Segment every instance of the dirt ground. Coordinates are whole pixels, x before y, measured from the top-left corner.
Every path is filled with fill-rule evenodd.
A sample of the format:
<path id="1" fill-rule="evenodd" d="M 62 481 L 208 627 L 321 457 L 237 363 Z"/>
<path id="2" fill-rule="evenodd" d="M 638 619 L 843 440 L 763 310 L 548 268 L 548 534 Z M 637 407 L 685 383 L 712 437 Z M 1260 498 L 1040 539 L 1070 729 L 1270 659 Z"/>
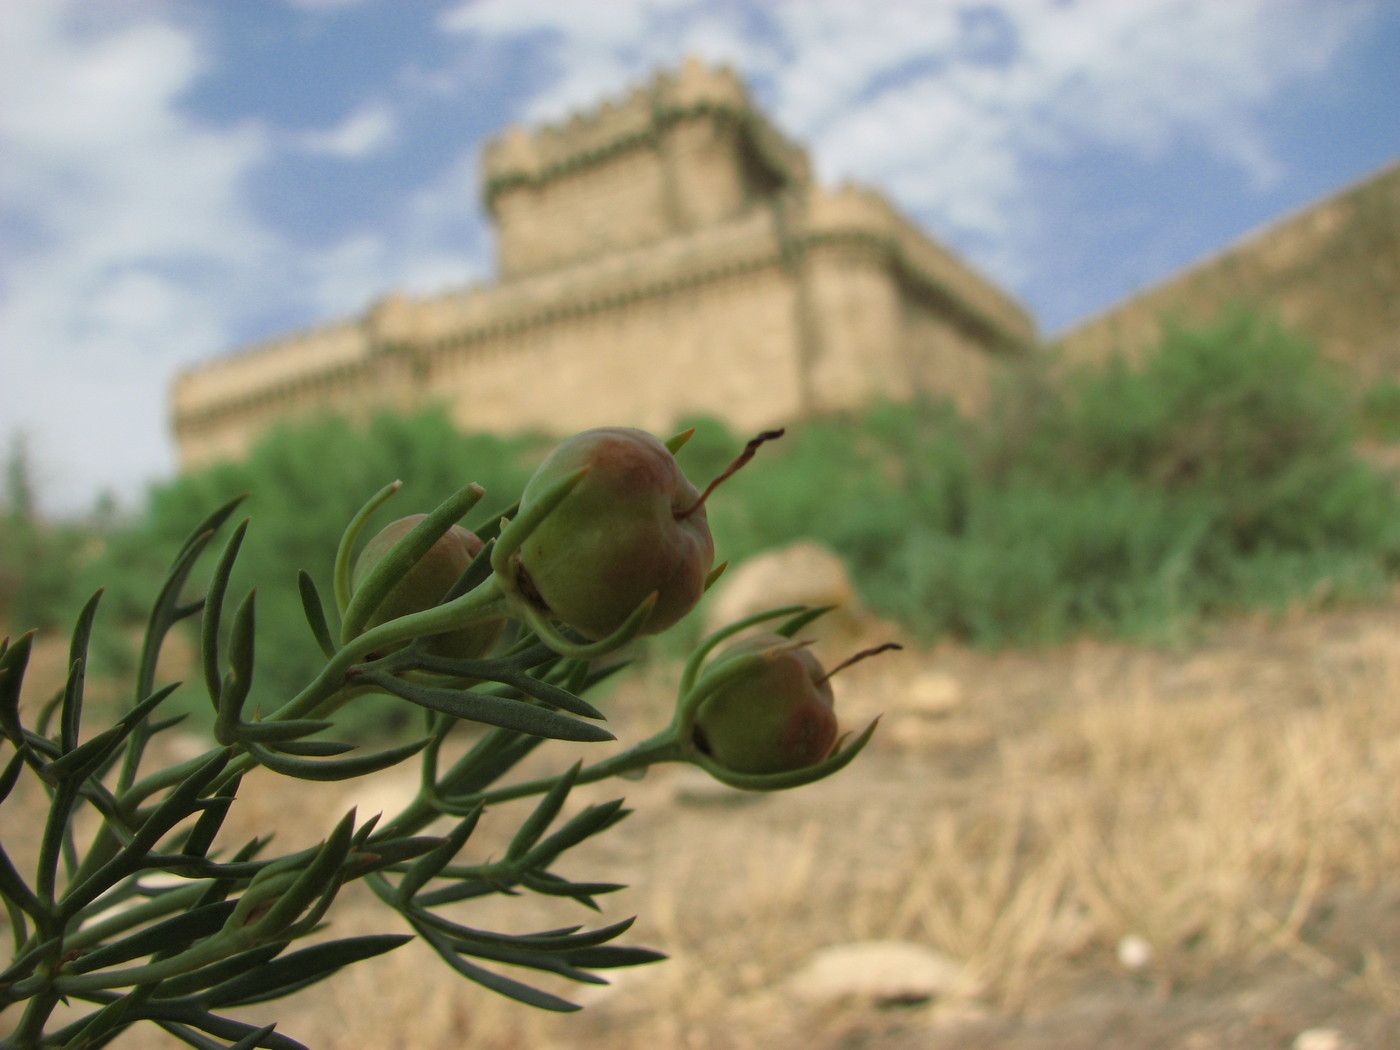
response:
<path id="1" fill-rule="evenodd" d="M 839 776 L 805 789 L 762 797 L 709 789 L 692 771 L 661 767 L 640 781 L 578 788 L 572 808 L 624 794 L 636 812 L 615 830 L 569 855 L 561 874 L 630 883 L 594 917 L 525 898 L 494 899 L 462 915 L 474 925 L 519 932 L 562 921 L 597 923 L 638 915 L 627 942 L 666 950 L 668 962 L 617 974 L 611 988 L 545 985 L 586 1005 L 577 1015 L 543 1015 L 454 978 L 418 944 L 349 970 L 295 999 L 247 1012 L 319 1050 L 391 1045 L 423 1050 L 467 1046 L 491 1050 L 1236 1050 L 1400 1050 L 1400 603 L 1273 618 L 1257 616 L 1207 628 L 1167 649 L 1090 640 L 1036 652 L 983 653 L 952 645 L 883 657 L 841 676 L 837 705 L 850 726 L 884 713 L 872 748 Z M 898 940 L 934 948 L 963 969 L 963 986 L 908 1002 L 855 997 L 814 1002 L 792 994 L 789 979 L 821 947 L 861 940 Z M 249 782 L 234 812 L 231 837 L 280 822 L 284 849 L 316 840 L 350 803 L 370 814 L 412 794 L 413 770 L 356 785 L 300 785 L 290 806 L 284 782 Z M 609 700 L 624 741 L 665 721 L 667 671 L 654 670 Z M 395 928 L 352 893 L 334 935 Z M 507 810 L 467 845 L 481 855 L 497 851 L 513 825 Z M 1127 967 L 1117 951 L 1130 934 L 1151 946 L 1149 961 Z M 175 1046 L 156 1033 L 132 1031 L 113 1045 L 128 1048 Z M 567 748 L 539 755 L 540 768 L 563 768 L 574 755 Z M 832 653 L 868 639 L 843 637 L 825 645 Z"/>

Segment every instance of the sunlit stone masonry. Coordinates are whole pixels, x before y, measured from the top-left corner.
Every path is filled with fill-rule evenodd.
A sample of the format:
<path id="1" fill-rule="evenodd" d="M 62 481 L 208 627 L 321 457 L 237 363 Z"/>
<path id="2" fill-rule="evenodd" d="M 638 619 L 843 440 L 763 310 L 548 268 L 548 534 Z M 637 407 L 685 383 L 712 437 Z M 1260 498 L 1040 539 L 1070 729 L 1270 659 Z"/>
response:
<path id="1" fill-rule="evenodd" d="M 359 417 L 380 408 L 444 404 L 464 429 L 566 431 L 607 423 L 626 423 L 662 432 L 686 415 L 713 414 L 743 431 L 926 390 L 975 410 L 997 365 L 1029 349 L 1037 339 L 1033 320 L 1017 302 L 907 220 L 877 190 L 848 185 L 833 189 L 814 183 L 806 153 L 772 126 L 733 71 L 690 60 L 677 72 L 662 72 L 624 96 L 554 126 L 511 128 L 486 146 L 482 164 L 482 198 L 496 231 L 498 280 L 423 297 L 389 293 L 359 315 L 230 353 L 178 375 L 173 388 L 173 424 L 185 468 L 241 455 L 272 422 L 326 410 Z"/>

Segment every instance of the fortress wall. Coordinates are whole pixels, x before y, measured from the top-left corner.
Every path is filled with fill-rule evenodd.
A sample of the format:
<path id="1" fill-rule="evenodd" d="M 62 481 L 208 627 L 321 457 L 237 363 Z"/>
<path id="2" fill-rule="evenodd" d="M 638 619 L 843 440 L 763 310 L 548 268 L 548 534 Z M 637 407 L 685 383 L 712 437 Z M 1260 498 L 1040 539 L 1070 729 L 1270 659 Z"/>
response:
<path id="1" fill-rule="evenodd" d="M 227 399 L 213 410 L 177 419 L 182 470 L 216 461 L 245 455 L 257 437 L 275 424 L 332 410 L 342 414 L 354 415 L 358 406 L 373 397 L 381 384 L 375 381 L 377 369 L 368 363 L 305 377 L 235 399 Z"/>
<path id="2" fill-rule="evenodd" d="M 1097 361 L 1115 353 L 1135 353 L 1159 339 L 1164 319 L 1190 324 L 1206 322 L 1235 306 L 1261 307 L 1315 339 L 1326 355 L 1347 365 L 1363 382 L 1400 374 L 1400 163 L 1355 186 L 1249 236 L 1222 253 L 1064 333 L 1057 340 L 1069 361 Z"/>
<path id="3" fill-rule="evenodd" d="M 191 410 L 251 395 L 272 385 L 295 381 L 299 378 L 355 364 L 367 356 L 369 348 L 364 329 L 358 321 L 346 321 L 254 346 L 240 353 L 205 363 L 178 376 L 175 382 L 176 408 Z"/>
<path id="4" fill-rule="evenodd" d="M 1035 341 L 1035 321 L 1015 301 L 913 225 L 877 190 L 847 185 L 832 193 L 815 187 L 808 196 L 800 223 L 800 236 L 815 240 L 856 236 L 883 241 L 910 279 L 937 289 L 952 309 L 969 317 L 981 317 L 990 341 L 1021 350 Z"/>
<path id="5" fill-rule="evenodd" d="M 641 144 L 618 151 L 606 164 L 581 164 L 543 184 L 521 182 L 499 190 L 492 203 L 499 226 L 500 272 L 506 277 L 573 262 L 614 250 L 661 239 L 673 227 L 666 203 L 665 177 L 659 152 L 652 144 Z"/>
<path id="6" fill-rule="evenodd" d="M 882 397 L 905 399 L 912 393 L 911 377 L 900 353 L 900 292 L 891 275 L 887 253 L 869 241 L 821 243 L 805 252 L 803 267 L 812 311 L 810 377 L 811 408 L 817 412 L 850 409 Z"/>
<path id="7" fill-rule="evenodd" d="M 954 300 L 1000 328 L 1004 349 L 1026 349 L 1038 341 L 1035 321 L 1020 304 L 941 245 L 935 242 L 901 216 L 895 214 L 894 238 L 902 259 L 914 273 L 930 278 Z M 990 349 L 984 341 L 982 351 Z"/>
<path id="8" fill-rule="evenodd" d="M 738 429 L 755 429 L 798 414 L 795 350 L 795 313 L 791 277 L 775 265 L 746 270 L 583 313 L 555 316 L 549 322 L 494 333 L 433 355 L 426 397 L 448 403 L 455 421 L 462 427 L 512 429 L 533 427 L 555 433 L 604 424 L 628 424 L 663 433 L 684 415 L 703 413 L 721 416 Z"/>
<path id="9" fill-rule="evenodd" d="M 690 118 L 678 121 L 668 128 L 662 146 L 666 156 L 668 176 L 672 182 L 675 216 L 681 229 L 709 226 L 738 215 L 747 205 L 748 189 L 744 182 L 745 168 L 742 156 L 741 129 L 733 119 Z"/>
<path id="10" fill-rule="evenodd" d="M 901 348 L 914 387 L 936 398 L 948 398 L 965 414 L 975 415 L 986 406 L 994 377 L 1004 363 L 1001 358 L 987 352 L 985 345 L 954 324 L 928 300 L 906 295 L 901 301 Z"/>
<path id="11" fill-rule="evenodd" d="M 717 274 L 738 268 L 750 269 L 777 257 L 778 245 L 770 217 L 757 211 L 734 222 L 706 228 L 628 252 L 618 252 L 581 267 L 569 267 L 521 276 L 501 283 L 412 301 L 412 342 L 423 345 L 479 339 L 484 329 L 534 323 L 542 316 L 596 309 L 601 303 L 657 294 L 660 287 L 711 280 Z"/>

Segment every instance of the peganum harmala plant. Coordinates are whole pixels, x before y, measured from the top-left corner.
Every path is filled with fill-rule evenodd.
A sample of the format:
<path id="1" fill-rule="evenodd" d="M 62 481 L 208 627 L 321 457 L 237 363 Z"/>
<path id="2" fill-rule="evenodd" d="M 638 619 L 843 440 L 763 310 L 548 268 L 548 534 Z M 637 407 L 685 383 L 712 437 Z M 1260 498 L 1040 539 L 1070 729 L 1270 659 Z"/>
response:
<path id="1" fill-rule="evenodd" d="M 675 761 L 694 763 L 733 787 L 763 792 L 801 786 L 841 769 L 867 744 L 874 724 L 852 739 L 838 738 L 829 678 L 795 635 L 827 610 L 788 605 L 749 617 L 704 638 L 683 668 L 674 716 L 659 733 L 607 758 L 535 780 L 509 776 L 545 739 L 598 742 L 615 739 L 583 694 L 620 667 L 601 660 L 641 634 L 663 631 L 691 609 L 718 573 L 704 507 L 711 490 L 777 432 L 760 435 L 703 494 L 687 481 L 673 459 L 688 433 L 664 443 L 641 431 L 607 427 L 568 439 L 545 460 L 513 509 L 478 537 L 456 524 L 484 494 L 471 484 L 430 512 L 395 521 L 355 554 L 366 521 L 399 487 L 381 489 L 347 526 L 334 559 L 334 623 L 309 575 L 300 574 L 301 604 L 324 666 L 301 690 L 267 715 L 245 711 L 255 669 L 253 592 L 228 613 L 229 582 L 249 521 L 231 529 L 199 600 L 183 598 L 197 562 L 238 506 L 233 500 L 201 522 L 175 558 L 149 617 L 129 710 L 95 733 L 83 726 L 86 657 L 101 594 L 94 595 L 76 620 L 65 687 L 26 722 L 21 690 L 34 632 L 0 646 L 0 733 L 14 752 L 0 772 L 0 806 L 24 776 L 37 778 L 49 802 L 32 877 L 22 875 L 0 843 L 0 882 L 14 956 L 0 975 L 0 1010 L 15 1018 L 0 1048 L 101 1048 L 134 1023 L 151 1022 L 197 1049 L 299 1048 L 289 1036 L 225 1016 L 223 1011 L 283 997 L 419 936 L 462 977 L 531 1006 L 567 1012 L 574 1004 L 493 969 L 499 963 L 601 984 L 597 971 L 657 961 L 660 953 L 613 943 L 633 922 L 507 935 L 463 925 L 443 909 L 491 894 L 529 892 L 571 899 L 590 909 L 617 884 L 570 881 L 552 871 L 564 852 L 626 818 L 621 799 L 558 819 L 573 787 Z M 420 792 L 400 813 L 360 819 L 352 809 L 317 846 L 273 857 L 263 837 L 229 848 L 218 837 L 245 773 L 259 765 L 286 777 L 321 781 L 359 778 L 415 758 L 421 764 Z M 203 688 L 214 711 L 214 745 L 199 758 L 146 770 L 147 744 L 181 720 L 160 712 L 179 684 L 156 685 L 157 659 L 172 627 L 197 619 Z M 336 712 L 366 693 L 387 693 L 421 709 L 424 729 L 419 738 L 366 755 L 335 739 Z M 325 927 L 342 886 L 362 879 L 408 931 L 296 943 Z M 457 859 L 485 811 L 499 802 L 539 796 L 499 859 L 467 864 Z M 443 744 L 466 724 L 484 727 L 462 757 L 447 763 Z M 722 642 L 764 622 L 777 627 L 711 655 Z M 94 810 L 98 829 L 79 840 L 74 819 Z"/>

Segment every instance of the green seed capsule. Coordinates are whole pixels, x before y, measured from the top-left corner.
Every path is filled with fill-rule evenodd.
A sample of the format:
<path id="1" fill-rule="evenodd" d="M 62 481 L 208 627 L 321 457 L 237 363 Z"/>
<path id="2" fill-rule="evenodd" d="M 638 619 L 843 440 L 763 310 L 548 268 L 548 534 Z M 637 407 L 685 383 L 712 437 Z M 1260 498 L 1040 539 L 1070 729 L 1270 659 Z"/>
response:
<path id="1" fill-rule="evenodd" d="M 453 525 L 393 587 L 372 613 L 365 629 L 436 606 L 484 546 L 479 537 L 461 526 Z M 477 659 L 489 654 L 501 635 L 505 620 L 495 619 L 432 636 L 426 650 L 435 655 L 459 659 Z M 352 585 L 357 588 L 370 569 L 386 556 L 390 549 L 427 515 L 417 513 L 392 522 L 371 539 L 359 555 L 352 574 Z M 387 651 L 394 651 L 409 643 L 405 642 L 388 647 Z"/>
<path id="2" fill-rule="evenodd" d="M 517 586 L 541 611 L 596 641 L 613 633 L 654 592 L 658 599 L 641 633 L 658 633 L 676 623 L 698 603 L 714 560 L 714 545 L 698 490 L 687 480 L 666 445 L 645 431 L 628 428 L 601 428 L 579 434 L 556 447 L 533 475 L 522 496 L 522 510 L 549 485 L 584 467 L 588 473 L 523 543 L 516 558 Z"/>
<path id="3" fill-rule="evenodd" d="M 721 670 L 724 663 L 742 657 L 762 656 L 762 661 L 752 672 L 724 685 L 700 705 L 695 715 L 694 740 L 699 749 L 733 772 L 760 774 L 785 772 L 815 765 L 830 753 L 838 735 L 833 693 L 819 661 L 805 648 L 775 634 L 759 634 L 736 643 L 717 656 L 710 669 Z"/>

